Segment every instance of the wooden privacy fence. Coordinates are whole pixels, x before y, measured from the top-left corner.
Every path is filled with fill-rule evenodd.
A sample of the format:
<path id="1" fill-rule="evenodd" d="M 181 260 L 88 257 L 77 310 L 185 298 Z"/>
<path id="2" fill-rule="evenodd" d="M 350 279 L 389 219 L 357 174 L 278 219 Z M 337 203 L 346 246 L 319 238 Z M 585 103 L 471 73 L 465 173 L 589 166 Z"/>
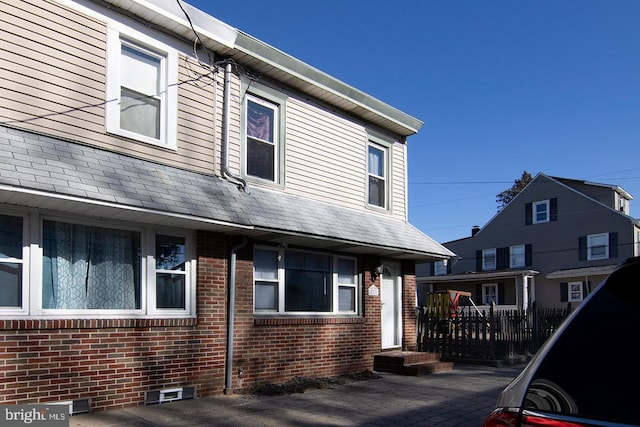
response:
<path id="1" fill-rule="evenodd" d="M 507 310 L 499 310 L 492 306 L 489 311 L 481 310 L 457 312 L 453 315 L 442 315 L 441 311 L 430 310 L 426 307 L 417 309 L 417 351 L 441 353 L 441 360 L 466 361 L 470 363 L 489 363 L 524 358 L 536 353 L 540 347 L 555 331 L 571 311 L 571 306 L 561 309 L 537 308 L 535 305 L 527 311 L 517 309 Z"/>

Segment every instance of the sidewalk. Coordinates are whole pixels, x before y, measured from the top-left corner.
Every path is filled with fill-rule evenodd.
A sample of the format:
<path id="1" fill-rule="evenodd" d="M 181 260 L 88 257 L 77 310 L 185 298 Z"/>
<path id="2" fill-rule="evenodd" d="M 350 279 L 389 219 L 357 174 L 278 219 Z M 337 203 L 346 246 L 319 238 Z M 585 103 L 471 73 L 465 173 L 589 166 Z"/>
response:
<path id="1" fill-rule="evenodd" d="M 452 371 L 416 377 L 379 373 L 381 378 L 338 385 L 333 388 L 309 390 L 303 393 L 275 397 L 239 395 L 192 399 L 158 405 L 142 406 L 72 416 L 70 420 L 70 427 L 126 427 L 161 426 L 183 427 L 216 426 L 228 427 L 335 426 L 403 426 L 480 427 L 483 421 L 493 408 L 499 393 L 522 369 L 524 364 L 499 368 L 462 365 L 456 365 Z"/>

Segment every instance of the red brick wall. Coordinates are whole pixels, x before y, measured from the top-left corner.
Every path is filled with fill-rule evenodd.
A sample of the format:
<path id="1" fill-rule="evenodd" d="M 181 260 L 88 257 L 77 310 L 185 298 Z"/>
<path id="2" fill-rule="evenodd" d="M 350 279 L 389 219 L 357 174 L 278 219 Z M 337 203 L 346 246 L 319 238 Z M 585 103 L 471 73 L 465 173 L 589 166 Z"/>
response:
<path id="1" fill-rule="evenodd" d="M 403 286 L 402 291 L 403 345 L 403 350 L 410 351 L 417 351 L 417 337 L 416 314 L 416 291 L 415 262 L 402 262 L 402 280 Z"/>
<path id="2" fill-rule="evenodd" d="M 364 298 L 363 316 L 341 316 L 325 318 L 312 317 L 298 318 L 278 318 L 253 315 L 253 294 L 251 248 L 247 247 L 238 258 L 237 275 L 237 291 L 234 354 L 234 381 L 233 388 L 238 388 L 237 369 L 243 369 L 242 387 L 246 388 L 261 382 L 282 383 L 297 376 L 326 377 L 373 369 L 373 355 L 380 350 L 380 312 L 379 297 L 368 296 L 366 291 L 371 283 L 366 263 L 364 267 L 364 285 L 359 298 Z"/>
<path id="3" fill-rule="evenodd" d="M 225 392 L 225 377 L 228 268 L 231 240 L 220 234 L 198 232 L 197 319 L 128 319 L 0 320 L 0 404 L 38 403 L 91 398 L 93 411 L 143 404 L 145 391 L 178 386 L 195 386 L 198 397 L 216 395 Z M 248 245 L 240 251 L 237 259 L 233 373 L 232 389 L 248 388 L 259 382 L 282 383 L 296 376 L 325 377 L 373 369 L 373 355 L 380 350 L 380 296 L 369 296 L 370 272 L 377 259 L 361 259 L 363 315 L 354 317 L 306 318 L 253 317 L 252 248 Z M 408 349 L 415 345 L 415 280 L 412 263 L 403 263 L 403 300 L 404 346 Z M 242 385 L 238 382 L 237 369 L 243 369 Z"/>
<path id="4" fill-rule="evenodd" d="M 197 319 L 132 319 L 0 320 L 0 404 L 40 403 L 91 398 L 93 411 L 142 404 L 145 391 L 176 386 L 196 386 L 197 395 L 219 394 L 223 390 L 226 347 L 226 255 L 224 235 L 199 234 L 198 245 Z"/>

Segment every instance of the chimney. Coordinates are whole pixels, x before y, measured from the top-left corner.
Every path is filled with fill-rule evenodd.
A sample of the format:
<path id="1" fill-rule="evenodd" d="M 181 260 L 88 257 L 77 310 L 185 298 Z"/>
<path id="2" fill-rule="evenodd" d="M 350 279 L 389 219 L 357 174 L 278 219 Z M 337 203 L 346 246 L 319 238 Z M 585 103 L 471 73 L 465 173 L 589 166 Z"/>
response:
<path id="1" fill-rule="evenodd" d="M 476 235 L 480 230 L 480 226 L 476 225 L 475 225 L 472 227 L 471 234 L 472 237 Z"/>

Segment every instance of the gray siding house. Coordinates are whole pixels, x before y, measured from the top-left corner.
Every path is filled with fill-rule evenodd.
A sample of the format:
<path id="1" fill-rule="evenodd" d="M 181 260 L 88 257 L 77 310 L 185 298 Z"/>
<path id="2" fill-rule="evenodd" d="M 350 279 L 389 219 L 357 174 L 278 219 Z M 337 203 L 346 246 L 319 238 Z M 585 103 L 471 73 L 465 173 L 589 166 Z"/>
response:
<path id="1" fill-rule="evenodd" d="M 419 305 L 423 303 L 428 292 L 447 289 L 470 292 L 474 303 L 480 308 L 486 308 L 492 303 L 503 308 L 527 308 L 535 301 L 539 307 L 566 307 L 569 302 L 575 307 L 622 261 L 639 253 L 640 230 L 639 221 L 630 216 L 629 205 L 632 196 L 618 186 L 573 179 L 554 177 L 540 173 L 512 200 L 483 227 L 473 227 L 472 236 L 444 243 L 447 248 L 456 253 L 456 257 L 445 262 L 420 263 L 417 267 L 417 284 Z"/>

